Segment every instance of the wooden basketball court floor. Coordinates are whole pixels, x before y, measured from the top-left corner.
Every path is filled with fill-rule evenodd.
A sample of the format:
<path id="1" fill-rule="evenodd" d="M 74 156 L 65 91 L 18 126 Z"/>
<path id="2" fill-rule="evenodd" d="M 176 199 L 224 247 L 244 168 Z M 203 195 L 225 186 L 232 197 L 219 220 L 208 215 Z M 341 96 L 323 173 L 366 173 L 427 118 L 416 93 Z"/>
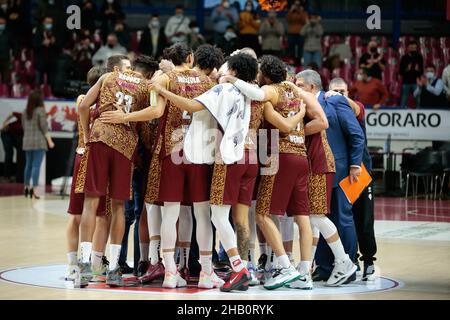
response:
<path id="1" fill-rule="evenodd" d="M 65 271 L 66 255 L 65 226 L 67 218 L 66 210 L 68 201 L 53 195 L 48 194 L 40 200 L 31 200 L 19 195 L 13 195 L 0 197 L 0 299 L 173 299 L 308 299 L 450 299 L 450 201 L 414 200 L 406 200 L 398 198 L 376 198 L 376 228 L 378 247 L 376 266 L 385 285 L 370 284 L 348 285 L 343 288 L 334 288 L 327 291 L 320 284 L 317 289 L 307 292 L 288 289 L 280 292 L 254 288 L 248 292 L 227 294 L 214 290 L 198 292 L 193 285 L 191 289 L 176 291 L 138 288 L 126 290 L 114 290 L 70 289 L 45 284 L 63 276 Z M 57 274 L 48 273 L 38 284 L 28 280 L 40 278 L 47 269 Z M 19 279 L 24 276 L 28 281 L 13 281 L 14 276 Z M 4 192 L 11 189 L 3 187 Z M 130 238 L 130 252 L 132 243 Z"/>

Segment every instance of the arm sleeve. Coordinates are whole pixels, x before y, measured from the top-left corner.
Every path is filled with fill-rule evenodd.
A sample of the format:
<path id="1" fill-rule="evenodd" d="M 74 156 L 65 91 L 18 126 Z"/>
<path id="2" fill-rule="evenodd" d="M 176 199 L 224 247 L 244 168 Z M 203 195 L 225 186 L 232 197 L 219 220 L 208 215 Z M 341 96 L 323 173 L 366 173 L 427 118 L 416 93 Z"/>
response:
<path id="1" fill-rule="evenodd" d="M 248 83 L 242 80 L 238 79 L 234 84 L 242 93 L 243 94 L 252 100 L 260 101 L 264 101 L 265 95 L 264 90 L 258 87 Z"/>
<path id="2" fill-rule="evenodd" d="M 336 111 L 340 125 L 347 139 L 347 144 L 349 152 L 350 166 L 360 166 L 362 162 L 363 155 L 365 144 L 365 139 L 363 131 L 346 99 L 343 97 L 336 96 L 331 98 L 335 104 Z"/>
<path id="3" fill-rule="evenodd" d="M 45 110 L 43 107 L 41 111 L 40 109 L 37 114 L 38 116 L 38 124 L 41 131 L 45 136 L 48 132 L 48 128 L 47 121 L 46 117 Z"/>

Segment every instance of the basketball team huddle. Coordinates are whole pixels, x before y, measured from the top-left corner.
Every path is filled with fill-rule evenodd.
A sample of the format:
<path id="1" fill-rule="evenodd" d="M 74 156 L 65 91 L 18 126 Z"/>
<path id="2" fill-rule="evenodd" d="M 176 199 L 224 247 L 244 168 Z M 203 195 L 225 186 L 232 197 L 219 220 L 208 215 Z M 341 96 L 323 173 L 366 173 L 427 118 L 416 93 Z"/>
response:
<path id="1" fill-rule="evenodd" d="M 189 255 L 201 265 L 197 286 L 206 289 L 219 288 L 221 292 L 245 291 L 251 286 L 261 285 L 268 290 L 284 287 L 307 290 L 313 289 L 313 275 L 322 267 L 321 277 L 314 280 L 324 280 L 328 286 L 339 286 L 353 280 L 357 267 L 355 263 L 355 247 L 350 254 L 335 224 L 330 218 L 333 191 L 341 177 L 336 172 L 341 155 L 331 148 L 329 126 L 340 117 L 350 118 L 351 125 L 341 125 L 345 134 L 344 143 L 351 145 L 350 156 L 345 170 L 351 181 L 357 181 L 361 171 L 365 138 L 357 119 L 361 112 L 359 105 L 335 91 L 327 93 L 326 99 L 338 101 L 336 109 L 325 111 L 313 89 L 321 90 L 310 70 L 299 72 L 296 80 L 288 81 L 286 65 L 279 58 L 268 55 L 258 58 L 252 49 L 243 48 L 225 59 L 220 49 L 210 45 L 202 45 L 194 53 L 188 46 L 180 43 L 166 49 L 161 64 L 147 56 L 139 56 L 132 62 L 125 56 L 113 56 L 108 59 L 106 68 L 94 67 L 88 73 L 89 92 L 77 98 L 79 138 L 75 159 L 67 230 L 68 252 L 68 268 L 66 279 L 78 287 L 87 287 L 90 283 L 104 282 L 111 287 L 162 282 L 163 288 L 182 288 L 195 280 L 188 267 Z M 142 186 L 145 205 L 139 220 L 139 240 L 140 258 L 133 281 L 122 276 L 119 261 L 125 226 L 124 202 L 133 198 L 133 171 L 139 169 L 144 179 Z M 217 272 L 213 265 L 212 254 L 220 244 L 227 256 L 226 272 Z M 294 223 L 299 227 L 299 261 L 295 266 L 293 249 Z M 324 254 L 318 246 L 320 234 L 325 239 Z M 109 237 L 110 259 L 104 258 Z M 338 206 L 351 210 L 351 204 L 345 203 Z M 256 254 L 256 238 L 259 242 L 259 260 Z"/>

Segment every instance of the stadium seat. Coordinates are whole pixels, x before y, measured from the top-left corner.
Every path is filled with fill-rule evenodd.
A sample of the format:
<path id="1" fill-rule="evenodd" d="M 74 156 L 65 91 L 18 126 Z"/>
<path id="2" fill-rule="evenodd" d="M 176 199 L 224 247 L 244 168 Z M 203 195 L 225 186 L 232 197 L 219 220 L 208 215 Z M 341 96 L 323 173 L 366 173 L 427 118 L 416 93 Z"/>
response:
<path id="1" fill-rule="evenodd" d="M 10 96 L 9 89 L 8 85 L 5 83 L 0 83 L 0 97 L 8 97 Z"/>
<path id="2" fill-rule="evenodd" d="M 450 48 L 450 37 L 440 37 L 439 41 L 440 43 L 440 47 L 443 48 Z"/>
<path id="3" fill-rule="evenodd" d="M 444 48 L 442 52 L 442 55 L 445 66 L 446 65 L 450 64 L 450 48 Z"/>
<path id="4" fill-rule="evenodd" d="M 345 41 L 346 44 L 350 46 L 351 50 L 354 51 L 356 47 L 361 46 L 361 38 L 360 36 L 352 35 L 348 35 L 350 36 L 346 36 Z"/>
<path id="5" fill-rule="evenodd" d="M 27 84 L 17 83 L 12 86 L 11 95 L 14 98 L 26 98 L 29 94 L 31 90 L 30 86 Z"/>

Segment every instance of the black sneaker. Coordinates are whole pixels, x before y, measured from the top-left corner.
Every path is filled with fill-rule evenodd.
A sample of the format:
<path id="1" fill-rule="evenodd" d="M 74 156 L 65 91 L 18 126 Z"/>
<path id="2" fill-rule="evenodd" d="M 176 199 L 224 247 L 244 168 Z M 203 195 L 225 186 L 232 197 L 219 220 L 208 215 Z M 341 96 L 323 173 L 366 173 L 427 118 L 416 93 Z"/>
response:
<path id="1" fill-rule="evenodd" d="M 122 265 L 120 265 L 120 270 L 122 274 L 132 274 L 133 272 L 133 268 L 132 268 L 126 263 Z"/>
<path id="2" fill-rule="evenodd" d="M 102 263 L 105 270 L 108 270 L 109 268 L 109 262 L 106 256 L 102 256 Z M 106 272 L 104 274 L 106 277 Z"/>
<path id="3" fill-rule="evenodd" d="M 149 262 L 147 261 L 139 261 L 137 269 L 136 276 L 141 277 L 145 274 L 148 268 Z"/>
<path id="4" fill-rule="evenodd" d="M 258 265 L 257 269 L 264 270 L 265 268 L 265 266 L 267 262 L 268 256 L 266 254 L 262 254 L 259 258 L 258 261 Z"/>
<path id="5" fill-rule="evenodd" d="M 317 267 L 316 269 L 312 274 L 311 276 L 313 281 L 315 282 L 326 281 L 328 280 L 329 276 L 327 277 L 325 276 L 317 270 Z"/>
<path id="6" fill-rule="evenodd" d="M 364 281 L 373 280 L 375 276 L 375 268 L 373 262 L 365 262 L 364 265 L 364 269 L 363 276 L 361 280 Z"/>
<path id="7" fill-rule="evenodd" d="M 108 271 L 107 274 L 106 281 L 106 285 L 110 286 L 111 287 L 116 287 L 123 286 L 122 275 L 121 271 L 121 267 L 118 266 L 113 270 Z"/>

